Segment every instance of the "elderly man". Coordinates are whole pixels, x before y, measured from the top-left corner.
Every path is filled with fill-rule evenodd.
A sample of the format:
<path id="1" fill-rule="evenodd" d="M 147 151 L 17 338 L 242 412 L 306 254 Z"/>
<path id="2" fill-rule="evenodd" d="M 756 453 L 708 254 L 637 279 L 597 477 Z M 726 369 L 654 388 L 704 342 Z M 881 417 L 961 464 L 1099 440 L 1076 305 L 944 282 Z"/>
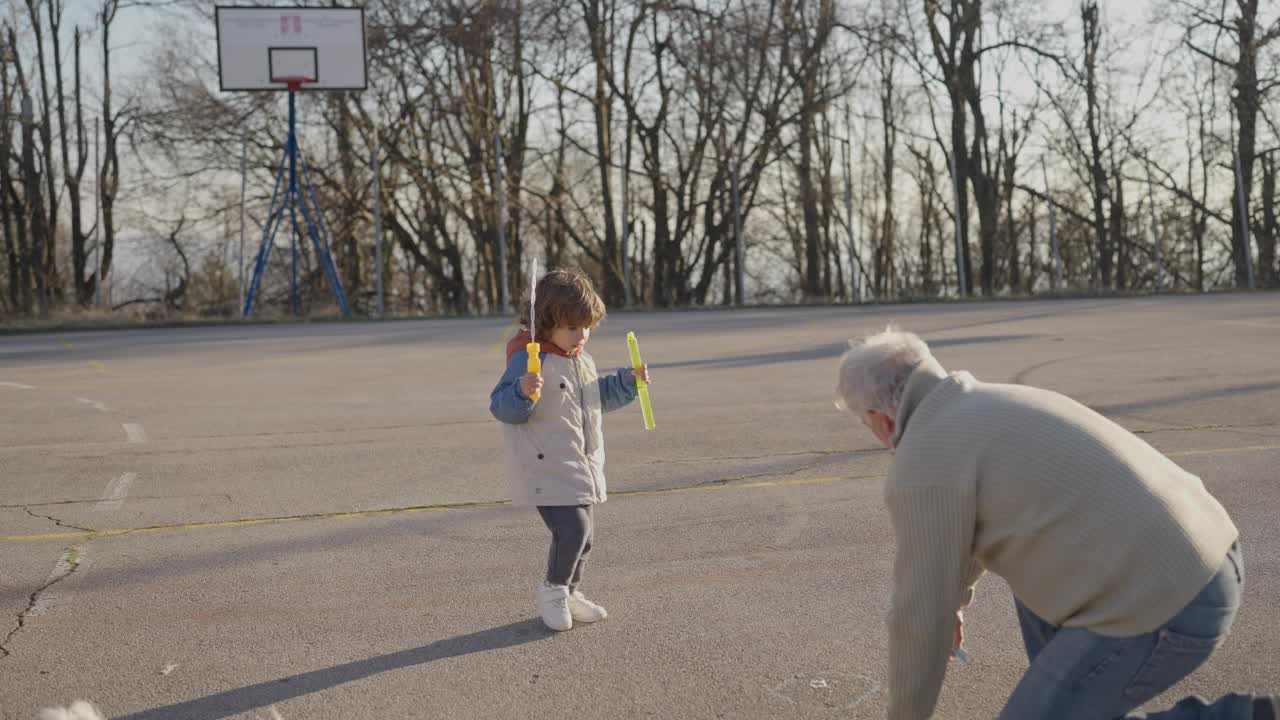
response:
<path id="1" fill-rule="evenodd" d="M 891 329 L 852 343 L 839 368 L 838 403 L 857 416 L 895 456 L 884 491 L 897 543 L 889 629 L 890 719 L 923 720 L 934 711 L 951 649 L 963 643 L 963 608 L 972 600 L 974 584 L 985 569 L 1004 577 L 1012 589 L 1030 666 L 1000 715 L 1000 719 L 1113 720 L 1140 706 L 1197 669 L 1227 637 L 1240 602 L 1244 574 L 1236 526 L 1202 482 L 1125 429 L 1064 395 L 1030 387 L 980 382 L 966 372 L 947 374 L 916 335 Z M 1230 694 L 1209 705 L 1193 697 L 1151 718 L 1278 718 L 1275 698 Z"/>

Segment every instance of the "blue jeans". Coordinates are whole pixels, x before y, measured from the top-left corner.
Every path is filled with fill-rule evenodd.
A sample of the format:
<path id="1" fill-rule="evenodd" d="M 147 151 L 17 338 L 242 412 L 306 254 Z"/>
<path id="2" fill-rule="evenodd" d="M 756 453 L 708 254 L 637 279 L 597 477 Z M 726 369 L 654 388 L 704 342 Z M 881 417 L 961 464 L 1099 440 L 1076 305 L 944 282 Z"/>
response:
<path id="1" fill-rule="evenodd" d="M 1019 601 L 1015 602 L 1030 666 L 999 716 L 1000 720 L 1114 720 L 1118 718 L 1174 720 L 1252 718 L 1253 697 L 1245 695 L 1227 695 L 1210 704 L 1191 696 L 1165 712 L 1126 715 L 1195 671 L 1227 637 L 1240 604 L 1244 578 L 1242 557 L 1238 544 L 1232 547 L 1218 572 L 1184 609 L 1156 631 L 1135 637 L 1117 638 L 1103 636 L 1084 629 L 1057 627 L 1039 618 Z"/>

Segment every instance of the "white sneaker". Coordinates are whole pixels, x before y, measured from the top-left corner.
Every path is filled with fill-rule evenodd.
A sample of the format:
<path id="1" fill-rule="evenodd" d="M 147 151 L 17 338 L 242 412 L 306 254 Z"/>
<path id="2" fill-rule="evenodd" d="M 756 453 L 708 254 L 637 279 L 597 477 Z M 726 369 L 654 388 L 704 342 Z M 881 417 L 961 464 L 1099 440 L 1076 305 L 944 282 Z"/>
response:
<path id="1" fill-rule="evenodd" d="M 573 620 L 578 622 L 589 623 L 600 621 L 608 617 L 607 611 L 599 605 L 585 598 L 581 591 L 576 590 L 568 596 L 568 607 Z"/>
<path id="2" fill-rule="evenodd" d="M 569 591 L 567 585 L 553 585 L 544 581 L 542 585 L 536 590 L 536 598 L 543 622 L 550 629 L 556 631 L 565 631 L 572 628 L 573 620 L 569 607 Z"/>

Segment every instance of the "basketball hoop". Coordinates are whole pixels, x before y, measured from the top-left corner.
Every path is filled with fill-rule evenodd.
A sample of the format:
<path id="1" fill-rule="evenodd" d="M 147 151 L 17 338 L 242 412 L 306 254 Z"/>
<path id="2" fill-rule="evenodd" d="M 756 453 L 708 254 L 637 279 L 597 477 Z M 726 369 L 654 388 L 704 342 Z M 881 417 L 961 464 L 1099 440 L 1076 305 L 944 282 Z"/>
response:
<path id="1" fill-rule="evenodd" d="M 220 6 L 214 9 L 217 34 L 219 81 L 221 91 L 288 92 L 288 130 L 252 279 L 246 287 L 243 315 L 250 316 L 278 232 L 288 217 L 290 249 L 290 296 L 292 313 L 299 314 L 298 273 L 298 240 L 311 242 L 344 317 L 351 313 L 331 251 L 329 234 L 297 137 L 297 96 L 300 91 L 361 91 L 367 87 L 367 60 L 365 52 L 363 8 L 317 7 L 250 7 Z"/>
<path id="2" fill-rule="evenodd" d="M 303 85 L 309 83 L 314 83 L 317 78 L 304 76 L 286 76 L 274 77 L 270 77 L 271 83 L 278 83 L 286 85 L 289 92 L 296 92 L 300 91 Z"/>

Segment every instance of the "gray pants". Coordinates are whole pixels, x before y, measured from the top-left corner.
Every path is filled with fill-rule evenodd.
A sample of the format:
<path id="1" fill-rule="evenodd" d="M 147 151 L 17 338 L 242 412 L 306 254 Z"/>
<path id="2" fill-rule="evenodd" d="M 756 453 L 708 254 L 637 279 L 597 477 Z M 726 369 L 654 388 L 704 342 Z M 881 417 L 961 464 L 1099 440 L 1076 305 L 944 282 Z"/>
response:
<path id="1" fill-rule="evenodd" d="M 549 584 L 568 585 L 572 593 L 580 583 L 587 557 L 591 550 L 594 525 L 592 505 L 575 506 L 538 506 L 537 509 L 547 527 L 552 534 L 546 579 Z"/>

